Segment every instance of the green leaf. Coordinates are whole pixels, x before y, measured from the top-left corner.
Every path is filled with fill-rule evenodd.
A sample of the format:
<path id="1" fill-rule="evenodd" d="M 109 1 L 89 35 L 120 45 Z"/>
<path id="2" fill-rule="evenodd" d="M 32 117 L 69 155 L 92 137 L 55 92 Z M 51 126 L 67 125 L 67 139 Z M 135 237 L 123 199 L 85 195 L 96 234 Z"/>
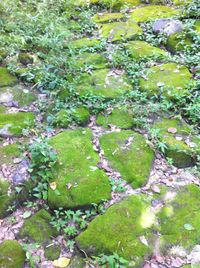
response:
<path id="1" fill-rule="evenodd" d="M 184 228 L 189 231 L 195 230 L 195 228 L 190 224 L 184 224 Z"/>
<path id="2" fill-rule="evenodd" d="M 25 213 L 24 211 L 23 218 L 25 219 L 30 217 L 32 213 L 30 212 L 32 211 L 26 211 Z"/>

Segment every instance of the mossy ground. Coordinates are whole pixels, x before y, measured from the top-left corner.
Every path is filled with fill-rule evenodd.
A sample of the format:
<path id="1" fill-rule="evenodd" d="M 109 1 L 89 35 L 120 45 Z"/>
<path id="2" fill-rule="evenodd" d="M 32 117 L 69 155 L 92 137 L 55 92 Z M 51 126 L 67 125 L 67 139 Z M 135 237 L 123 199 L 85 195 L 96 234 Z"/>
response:
<path id="1" fill-rule="evenodd" d="M 81 78 L 77 87 L 77 93 L 78 91 L 81 96 L 91 93 L 90 94 L 108 99 L 110 99 L 118 97 L 124 93 L 128 91 L 131 91 L 132 87 L 128 80 L 127 76 L 124 74 L 119 74 L 110 72 L 109 69 L 102 69 L 104 70 L 99 70 L 93 71 L 91 75 L 87 74 L 88 73 L 82 74 Z"/>
<path id="2" fill-rule="evenodd" d="M 173 63 L 167 63 L 165 64 L 164 64 L 152 67 L 151 68 L 146 70 L 146 74 L 145 72 L 146 77 L 145 79 L 141 78 L 139 83 L 141 90 L 147 92 L 147 94 L 151 96 L 154 94 L 167 96 L 169 98 L 173 98 L 174 95 L 179 95 L 179 96 L 187 94 L 189 95 L 188 87 L 190 83 L 192 76 L 192 75 L 187 68 L 187 67 Z"/>
<path id="3" fill-rule="evenodd" d="M 102 253 L 109 255 L 113 254 L 114 252 L 130 261 L 130 267 L 138 267 L 142 264 L 143 258 L 152 254 L 152 239 L 153 237 L 151 229 L 155 223 L 155 215 L 149 211 L 150 201 L 145 197 L 141 195 L 135 196 L 133 195 L 125 200 L 110 207 L 104 215 L 98 217 L 89 224 L 88 229 L 79 235 L 76 239 L 78 246 L 88 254 L 93 255 L 98 255 Z M 145 245 L 137 238 L 144 235 L 149 242 L 149 246 Z M 148 213 L 148 225 L 145 225 L 145 217 Z"/>
<path id="4" fill-rule="evenodd" d="M 0 147 L 0 153 L 1 157 L 0 161 L 0 165 L 5 164 L 13 163 L 12 162 L 12 161 L 14 158 L 19 156 L 20 155 L 19 144 L 15 143 L 13 144 L 12 144 Z"/>
<path id="5" fill-rule="evenodd" d="M 5 136 L 18 136 L 22 135 L 23 129 L 24 129 L 30 126 L 33 126 L 35 117 L 33 113 L 29 112 L 21 112 L 17 113 L 10 113 L 0 114 L 0 135 Z"/>
<path id="6" fill-rule="evenodd" d="M 55 260 L 59 258 L 60 254 L 60 247 L 57 245 L 51 245 L 45 248 L 45 257 L 49 260 Z"/>
<path id="7" fill-rule="evenodd" d="M 13 204 L 12 203 L 14 199 L 14 197 L 12 193 L 9 193 L 10 183 L 8 181 L 0 179 L 0 218 L 2 218 L 8 214 L 8 210 L 7 212 L 9 206 Z"/>
<path id="8" fill-rule="evenodd" d="M 9 73 L 7 69 L 4 67 L 0 67 L 0 87 L 7 86 L 9 86 L 17 83 L 17 78 Z"/>
<path id="9" fill-rule="evenodd" d="M 5 268 L 22 268 L 24 267 L 25 259 L 26 259 L 25 252 L 22 248 L 20 244 L 15 240 L 5 240 L 4 242 L 0 244 L 0 267 Z"/>
<path id="10" fill-rule="evenodd" d="M 50 207 L 55 208 L 62 207 L 66 209 L 90 206 L 93 203 L 100 203 L 102 199 L 110 199 L 110 192 L 111 190 L 108 179 L 104 172 L 98 169 L 97 165 L 99 158 L 96 152 L 94 152 L 91 142 L 91 131 L 88 129 L 78 129 L 80 130 L 66 131 L 61 133 L 51 139 L 50 143 L 58 153 L 59 163 L 55 169 L 55 174 L 56 190 L 54 190 L 49 187 L 48 194 L 48 200 Z"/>
<path id="11" fill-rule="evenodd" d="M 19 235 L 20 238 L 27 238 L 27 237 L 32 241 L 40 243 L 43 243 L 48 241 L 52 238 L 57 236 L 58 234 L 57 230 L 53 228 L 50 224 L 51 218 L 51 216 L 46 210 L 42 209 L 35 214 L 29 218 L 25 220 L 24 224 L 20 230 Z"/>
<path id="12" fill-rule="evenodd" d="M 167 146 L 166 153 L 165 151 L 166 157 L 173 159 L 173 164 L 178 167 L 181 168 L 190 167 L 188 166 L 193 166 L 196 160 L 196 156 L 198 153 L 200 149 L 200 139 L 197 138 L 190 127 L 185 123 L 175 119 L 163 119 L 153 124 L 153 128 L 160 130 L 161 138 L 161 139 Z M 190 147 L 186 142 L 188 138 L 194 143 L 194 147 Z M 176 130 L 174 134 L 169 132 L 171 128 Z M 181 136 L 181 139 L 176 138 Z"/>
<path id="13" fill-rule="evenodd" d="M 115 169 L 121 174 L 122 178 L 131 184 L 135 188 L 141 187 L 145 183 L 147 182 L 153 162 L 154 156 L 152 149 L 150 149 L 146 142 L 144 137 L 141 135 L 132 131 L 127 130 L 126 132 L 125 130 L 118 133 L 116 132 L 110 133 L 103 135 L 100 139 L 100 144 L 103 150 L 104 150 L 105 156 L 110 162 L 111 167 Z"/>

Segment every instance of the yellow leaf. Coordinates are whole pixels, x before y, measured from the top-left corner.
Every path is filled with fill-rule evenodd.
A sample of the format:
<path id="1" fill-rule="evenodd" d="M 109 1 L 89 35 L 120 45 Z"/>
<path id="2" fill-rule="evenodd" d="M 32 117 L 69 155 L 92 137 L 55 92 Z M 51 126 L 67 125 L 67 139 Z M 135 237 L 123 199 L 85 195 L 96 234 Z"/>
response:
<path id="1" fill-rule="evenodd" d="M 50 182 L 50 187 L 52 190 L 56 190 L 57 184 L 56 182 L 52 182 L 51 184 Z"/>
<path id="2" fill-rule="evenodd" d="M 53 261 L 53 264 L 55 267 L 64 268 L 68 266 L 70 262 L 70 259 L 63 257 L 62 257 L 57 260 Z"/>

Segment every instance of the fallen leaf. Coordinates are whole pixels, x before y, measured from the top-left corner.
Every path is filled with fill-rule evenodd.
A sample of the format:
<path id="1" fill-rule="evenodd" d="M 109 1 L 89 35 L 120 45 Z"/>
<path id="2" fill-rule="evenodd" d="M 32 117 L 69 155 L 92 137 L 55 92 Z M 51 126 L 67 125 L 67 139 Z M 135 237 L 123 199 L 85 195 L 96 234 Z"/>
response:
<path id="1" fill-rule="evenodd" d="M 55 267 L 64 268 L 68 266 L 70 262 L 70 259 L 63 257 L 62 257 L 58 259 L 53 261 L 53 264 Z"/>
<path id="2" fill-rule="evenodd" d="M 189 231 L 195 230 L 195 228 L 190 224 L 184 224 L 184 228 Z"/>
<path id="3" fill-rule="evenodd" d="M 166 84 L 162 82 L 158 82 L 157 85 L 159 87 L 161 87 L 165 85 Z"/>
<path id="4" fill-rule="evenodd" d="M 22 217 L 25 219 L 30 217 L 32 213 L 30 212 L 32 211 L 28 211 L 24 212 L 24 213 Z"/>
<path id="5" fill-rule="evenodd" d="M 177 129 L 172 127 L 173 128 L 168 128 L 168 132 L 174 134 L 177 132 Z"/>
<path id="6" fill-rule="evenodd" d="M 50 188 L 55 191 L 57 187 L 57 183 L 55 182 L 51 182 L 50 184 Z"/>

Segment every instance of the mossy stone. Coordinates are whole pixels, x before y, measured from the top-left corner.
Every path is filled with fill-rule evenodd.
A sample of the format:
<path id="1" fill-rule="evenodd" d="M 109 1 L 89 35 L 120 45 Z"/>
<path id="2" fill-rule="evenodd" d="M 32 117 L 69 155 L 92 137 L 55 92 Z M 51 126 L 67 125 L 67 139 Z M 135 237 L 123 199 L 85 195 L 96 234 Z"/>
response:
<path id="1" fill-rule="evenodd" d="M 47 247 L 46 247 L 44 251 L 46 259 L 49 260 L 53 260 L 51 261 L 58 259 L 60 255 L 61 249 L 60 251 L 60 246 L 58 245 L 51 245 Z"/>
<path id="2" fill-rule="evenodd" d="M 192 43 L 191 39 L 187 37 L 183 37 L 183 36 L 184 35 L 180 34 L 175 33 L 175 34 L 170 35 L 167 41 L 167 47 L 170 51 L 174 52 L 178 51 L 182 51 L 187 48 L 185 47 L 189 47 L 193 44 Z"/>
<path id="3" fill-rule="evenodd" d="M 19 144 L 15 143 L 11 144 L 5 146 L 1 146 L 0 149 L 0 154 L 1 156 L 0 161 L 0 165 L 4 164 L 8 164 L 10 163 L 11 165 L 13 158 L 19 157 L 18 156 L 20 155 Z"/>
<path id="4" fill-rule="evenodd" d="M 120 19 L 124 18 L 124 14 L 122 13 L 99 13 L 95 14 L 92 18 L 92 20 L 96 23 L 106 23 L 120 20 Z"/>
<path id="5" fill-rule="evenodd" d="M 86 53 L 82 53 L 75 58 L 74 63 L 75 67 L 77 67 L 77 69 L 87 69 L 85 68 L 94 69 L 103 69 L 107 67 L 108 66 L 108 62 L 106 58 L 101 54 L 97 53 L 88 53 L 84 52 Z"/>
<path id="6" fill-rule="evenodd" d="M 9 73 L 7 69 L 8 68 L 2 67 L 0 67 L 0 87 L 8 86 L 13 85 L 17 83 L 17 78 Z"/>
<path id="7" fill-rule="evenodd" d="M 120 128 L 124 129 L 128 129 L 132 127 L 134 123 L 133 117 L 133 113 L 130 110 L 126 109 L 114 108 L 111 113 L 106 113 L 98 115 L 96 122 L 99 125 L 104 127 L 105 128 L 109 127 L 109 125 L 114 125 Z"/>
<path id="8" fill-rule="evenodd" d="M 27 128 L 29 126 L 33 126 L 35 117 L 34 113 L 30 112 L 19 112 L 17 113 L 10 113 L 0 114 L 0 136 L 18 136 L 22 135 L 23 129 Z"/>
<path id="9" fill-rule="evenodd" d="M 31 55 L 27 53 L 21 52 L 20 54 L 19 52 L 18 58 L 19 62 L 24 65 L 33 64 L 33 60 L 34 61 L 32 56 Z"/>
<path id="10" fill-rule="evenodd" d="M 104 150 L 105 156 L 109 161 L 112 168 L 121 173 L 122 178 L 132 185 L 133 188 L 137 188 L 142 186 L 148 179 L 150 173 L 154 158 L 154 154 L 152 149 L 147 145 L 145 138 L 141 135 L 137 133 L 130 130 L 124 130 L 120 132 L 114 132 L 103 135 L 100 139 L 100 144 L 102 149 Z"/>
<path id="11" fill-rule="evenodd" d="M 25 88 L 24 88 L 19 85 L 15 85 L 17 86 L 9 87 L 4 87 L 0 88 L 0 103 L 3 103 L 8 105 L 9 107 L 10 103 L 16 102 L 19 107 L 29 106 L 27 105 L 31 104 L 34 101 L 36 100 L 36 95 L 31 92 Z"/>
<path id="12" fill-rule="evenodd" d="M 92 141 L 91 143 L 92 135 L 91 130 L 87 129 L 78 129 L 76 130 L 71 130 L 60 133 L 51 139 L 50 143 L 58 154 L 58 163 L 54 170 L 54 180 L 56 184 L 56 190 L 54 190 L 49 187 L 48 194 L 48 202 L 51 208 L 55 209 L 61 207 L 67 209 L 83 207 L 89 206 L 93 203 L 99 204 L 102 199 L 110 199 L 110 195 L 111 189 L 108 178 L 103 171 L 97 168 L 97 165 L 100 160 L 98 154 L 93 150 Z"/>
<path id="13" fill-rule="evenodd" d="M 180 14 L 180 10 L 167 6 L 152 5 L 148 5 L 148 6 L 141 7 L 133 10 L 130 14 L 130 19 L 135 21 L 138 22 L 146 22 L 151 21 L 162 18 L 171 18 L 176 16 Z"/>
<path id="14" fill-rule="evenodd" d="M 77 86 L 77 90 L 81 96 L 89 93 L 95 96 L 102 97 L 106 99 L 110 99 L 119 97 L 120 96 L 124 93 L 128 91 L 132 90 L 132 85 L 130 84 L 128 79 L 125 73 L 121 72 L 121 74 L 119 74 L 111 70 L 107 69 L 102 69 L 104 70 L 96 70 L 91 73 L 92 74 L 84 73 L 83 73 Z"/>
<path id="15" fill-rule="evenodd" d="M 73 43 L 69 44 L 69 48 L 71 46 L 76 49 L 84 49 L 94 47 L 99 45 L 100 44 L 100 40 L 95 38 L 88 38 L 84 37 L 86 38 L 78 39 L 71 42 Z"/>
<path id="16" fill-rule="evenodd" d="M 141 4 L 141 0 L 111 0 L 113 1 L 107 0 L 99 0 L 99 3 L 102 4 L 106 5 L 109 8 L 111 8 L 115 10 L 120 10 L 122 8 L 133 7 L 137 6 Z"/>
<path id="17" fill-rule="evenodd" d="M 188 185 L 177 190 L 176 191 L 176 196 L 172 199 L 165 202 L 165 206 L 159 214 L 160 223 L 161 243 L 161 247 L 163 254 L 173 246 L 179 245 L 183 247 L 187 250 L 192 250 L 193 246 L 199 243 L 200 231 L 199 227 L 200 223 L 200 213 L 199 209 L 200 205 L 200 198 L 199 200 L 200 192 L 200 188 L 195 185 Z"/>
<path id="18" fill-rule="evenodd" d="M 27 238 L 34 242 L 43 243 L 49 241 L 52 237 L 56 237 L 58 234 L 57 230 L 53 227 L 52 227 L 50 223 L 51 219 L 51 215 L 44 209 L 41 209 L 36 213 L 32 216 L 30 218 L 26 219 L 22 227 L 19 232 L 19 237 L 22 238 Z"/>
<path id="19" fill-rule="evenodd" d="M 83 258 L 80 258 L 82 257 L 78 255 L 74 257 L 73 256 L 72 260 L 71 260 L 69 265 L 68 268 L 85 268 L 85 262 Z"/>
<path id="20" fill-rule="evenodd" d="M 66 109 L 61 109 L 55 116 L 54 120 L 53 121 L 53 125 L 58 127 L 67 128 L 70 123 L 70 119 L 68 111 L 64 110 Z"/>
<path id="21" fill-rule="evenodd" d="M 80 125 L 86 125 L 88 123 L 90 115 L 88 108 L 84 107 L 79 107 L 77 108 L 76 108 L 74 112 L 72 114 L 73 119 Z"/>
<path id="22" fill-rule="evenodd" d="M 0 244 L 0 267 L 3 268 L 23 268 L 24 266 L 25 261 L 26 257 L 25 252 L 20 244 L 15 240 L 6 240 Z"/>
<path id="23" fill-rule="evenodd" d="M 187 88 L 189 86 L 192 76 L 187 67 L 173 63 L 167 63 L 161 65 L 155 66 L 148 69 L 147 70 L 145 74 L 146 78 L 140 78 L 139 83 L 141 90 L 147 92 L 148 95 L 151 96 L 155 94 L 162 95 L 173 99 L 173 95 L 177 95 L 177 94 L 181 96 L 186 94 L 190 94 Z"/>
<path id="24" fill-rule="evenodd" d="M 181 6 L 187 5 L 191 3 L 193 0 L 175 0 L 171 1 L 174 2 L 172 3 L 178 6 L 180 5 Z"/>
<path id="25" fill-rule="evenodd" d="M 10 183 L 8 181 L 1 179 L 0 180 L 0 218 L 3 218 L 8 213 L 7 210 L 8 208 L 12 203 L 14 199 L 14 195 L 11 193 L 9 193 Z"/>
<path id="26" fill-rule="evenodd" d="M 200 151 L 200 140 L 196 136 L 192 134 L 192 129 L 185 123 L 179 120 L 173 119 L 169 119 L 165 118 L 161 120 L 158 120 L 160 121 L 154 123 L 153 128 L 161 130 L 160 131 L 160 133 L 162 141 L 167 145 L 167 148 L 165 153 L 166 157 L 174 159 L 173 160 L 173 164 L 178 167 L 180 168 L 184 168 L 189 167 L 194 165 L 196 158 L 197 153 Z M 185 140 L 188 139 L 189 137 L 191 141 L 194 145 L 194 147 L 191 147 L 185 143 Z M 175 133 L 169 133 L 171 132 L 167 131 L 171 129 L 175 129 Z"/>
<path id="27" fill-rule="evenodd" d="M 137 37 L 138 35 L 142 33 L 142 29 L 134 22 L 130 20 L 126 22 L 112 22 L 107 24 L 103 24 L 100 30 L 100 33 L 102 37 L 107 39 L 109 42 L 113 42 L 120 41 L 126 39 L 133 39 Z"/>
<path id="28" fill-rule="evenodd" d="M 155 223 L 155 216 L 153 212 L 151 212 L 150 205 L 150 200 L 146 196 L 142 195 L 133 195 L 124 200 L 119 203 L 112 206 L 107 210 L 105 214 L 97 217 L 89 224 L 88 228 L 75 239 L 80 249 L 92 256 L 102 254 L 110 255 L 115 253 L 127 260 L 130 261 L 130 267 L 140 267 L 143 261 L 152 254 L 153 237 L 152 233 L 152 229 Z M 148 246 L 142 243 L 138 237 L 145 236 Z"/>
<path id="29" fill-rule="evenodd" d="M 154 58 L 163 58 L 163 59 L 167 57 L 168 53 L 164 50 L 153 46 L 144 41 L 129 41 L 125 46 L 126 49 L 129 53 L 131 57 L 135 59 Z"/>

